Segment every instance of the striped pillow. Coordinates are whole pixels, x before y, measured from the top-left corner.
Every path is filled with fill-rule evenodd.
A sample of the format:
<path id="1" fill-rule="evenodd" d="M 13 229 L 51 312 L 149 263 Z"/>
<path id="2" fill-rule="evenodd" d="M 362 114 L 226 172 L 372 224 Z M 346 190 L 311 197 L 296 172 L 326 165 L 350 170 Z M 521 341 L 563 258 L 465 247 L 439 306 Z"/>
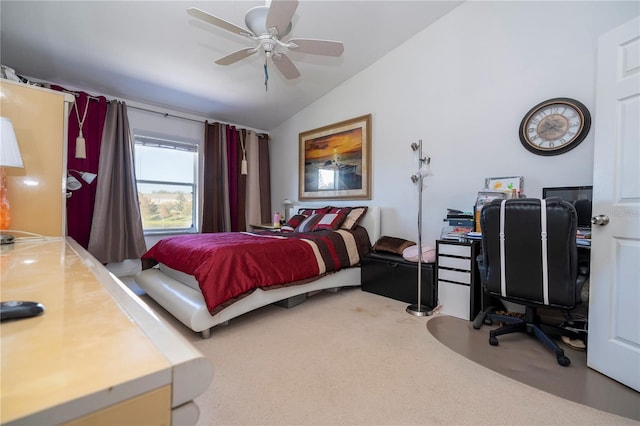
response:
<path id="1" fill-rule="evenodd" d="M 315 225 L 312 231 L 327 230 L 334 230 L 339 229 L 341 225 L 345 220 L 347 216 L 347 212 L 340 212 L 338 213 L 325 213 Z"/>
<path id="2" fill-rule="evenodd" d="M 306 218 L 295 228 L 295 232 L 312 232 L 317 222 L 322 218 L 323 214 L 312 214 Z"/>
<path id="3" fill-rule="evenodd" d="M 302 208 L 298 210 L 298 214 L 303 215 L 307 217 L 313 214 L 323 214 L 329 212 L 331 208 L 331 206 L 325 206 L 327 207 L 320 208 L 314 209 L 316 208 Z"/>
<path id="4" fill-rule="evenodd" d="M 358 207 L 353 207 L 348 214 L 344 222 L 342 223 L 341 228 L 344 229 L 351 230 L 355 228 L 362 219 L 367 211 L 368 207 L 366 206 L 360 206 Z"/>
<path id="5" fill-rule="evenodd" d="M 295 215 L 289 219 L 286 224 L 281 227 L 281 231 L 288 232 L 293 232 L 306 218 L 305 216 L 301 215 Z"/>

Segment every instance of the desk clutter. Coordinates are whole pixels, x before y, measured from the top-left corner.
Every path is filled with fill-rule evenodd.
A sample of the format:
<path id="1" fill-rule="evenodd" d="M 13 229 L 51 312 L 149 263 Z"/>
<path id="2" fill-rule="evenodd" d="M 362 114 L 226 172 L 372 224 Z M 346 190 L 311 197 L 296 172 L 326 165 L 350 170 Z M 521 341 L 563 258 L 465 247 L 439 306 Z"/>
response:
<path id="1" fill-rule="evenodd" d="M 477 193 L 477 197 L 473 208 L 473 212 L 467 212 L 452 208 L 448 208 L 445 219 L 446 225 L 442 228 L 440 239 L 444 240 L 463 241 L 467 239 L 477 239 L 481 238 L 481 234 L 480 215 L 482 208 L 495 200 L 521 198 L 525 197 L 523 190 L 523 177 L 519 176 L 505 177 L 486 178 L 483 189 Z"/>

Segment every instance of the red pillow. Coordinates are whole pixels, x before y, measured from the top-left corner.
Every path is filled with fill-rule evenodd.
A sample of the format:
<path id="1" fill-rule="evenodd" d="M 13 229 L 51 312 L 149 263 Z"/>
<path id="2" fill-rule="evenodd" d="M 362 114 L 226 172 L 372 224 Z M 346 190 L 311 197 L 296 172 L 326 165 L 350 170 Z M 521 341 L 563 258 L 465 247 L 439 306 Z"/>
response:
<path id="1" fill-rule="evenodd" d="M 323 215 L 324 214 L 313 214 L 303 220 L 297 228 L 296 226 L 295 232 L 305 233 L 306 232 L 312 232 L 316 223 L 320 220 Z"/>
<path id="2" fill-rule="evenodd" d="M 347 216 L 347 212 L 340 212 L 336 213 L 325 213 L 315 225 L 312 231 L 327 230 L 335 230 L 339 228 L 345 220 Z"/>
<path id="3" fill-rule="evenodd" d="M 320 208 L 314 209 L 316 208 L 302 208 L 298 210 L 298 214 L 303 215 L 306 217 L 308 217 L 314 214 L 323 214 L 329 212 L 331 208 L 331 206 L 325 206 L 327 207 Z"/>
<path id="4" fill-rule="evenodd" d="M 281 231 L 288 232 L 293 232 L 306 218 L 305 216 L 301 215 L 295 215 L 289 219 L 286 224 L 281 227 Z"/>
<path id="5" fill-rule="evenodd" d="M 352 207 L 331 207 L 329 211 L 329 213 L 343 213 L 348 214 L 352 209 Z"/>

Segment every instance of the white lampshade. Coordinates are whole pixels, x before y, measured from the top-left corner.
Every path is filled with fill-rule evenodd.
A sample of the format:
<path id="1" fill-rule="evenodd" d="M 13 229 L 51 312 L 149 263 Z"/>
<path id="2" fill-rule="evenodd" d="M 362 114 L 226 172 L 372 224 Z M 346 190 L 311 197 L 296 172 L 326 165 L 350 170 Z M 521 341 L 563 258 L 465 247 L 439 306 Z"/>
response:
<path id="1" fill-rule="evenodd" d="M 23 163 L 14 129 L 10 120 L 5 117 L 0 117 L 0 166 L 7 167 L 16 167 L 21 168 L 23 167 Z"/>
<path id="2" fill-rule="evenodd" d="M 80 172 L 81 178 L 86 182 L 89 184 L 90 184 L 94 181 L 97 176 L 98 175 L 93 173 L 87 172 Z"/>
<path id="3" fill-rule="evenodd" d="M 77 180 L 74 176 L 68 174 L 67 179 L 67 189 L 74 191 L 80 189 L 82 186 L 81 182 Z"/>
<path id="4" fill-rule="evenodd" d="M 91 184 L 96 178 L 98 174 L 87 172 L 81 171 L 74 169 L 69 169 L 68 172 L 67 186 L 72 190 L 79 189 L 82 185 L 70 172 L 78 173 L 82 180 L 89 184 Z M 76 183 L 80 185 L 75 188 L 69 187 L 69 182 L 72 182 L 75 187 Z M 73 180 L 69 179 L 73 176 Z"/>

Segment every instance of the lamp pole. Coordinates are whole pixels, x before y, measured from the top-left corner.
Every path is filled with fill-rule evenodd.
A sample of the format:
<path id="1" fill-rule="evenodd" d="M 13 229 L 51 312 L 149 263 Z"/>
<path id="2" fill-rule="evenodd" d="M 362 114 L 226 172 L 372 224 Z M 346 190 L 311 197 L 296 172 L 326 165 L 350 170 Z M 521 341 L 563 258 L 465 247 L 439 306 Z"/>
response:
<path id="1" fill-rule="evenodd" d="M 428 316 L 432 314 L 432 310 L 427 310 L 427 307 L 422 305 L 421 303 L 422 261 L 422 200 L 423 182 L 427 172 L 424 167 L 430 163 L 430 158 L 423 157 L 422 146 L 422 140 L 419 140 L 418 144 L 414 143 L 411 146 L 414 151 L 418 149 L 419 163 L 419 171 L 411 177 L 412 181 L 418 184 L 418 253 L 417 296 L 418 299 L 416 304 L 409 305 L 405 310 L 410 314 L 416 316 Z"/>

